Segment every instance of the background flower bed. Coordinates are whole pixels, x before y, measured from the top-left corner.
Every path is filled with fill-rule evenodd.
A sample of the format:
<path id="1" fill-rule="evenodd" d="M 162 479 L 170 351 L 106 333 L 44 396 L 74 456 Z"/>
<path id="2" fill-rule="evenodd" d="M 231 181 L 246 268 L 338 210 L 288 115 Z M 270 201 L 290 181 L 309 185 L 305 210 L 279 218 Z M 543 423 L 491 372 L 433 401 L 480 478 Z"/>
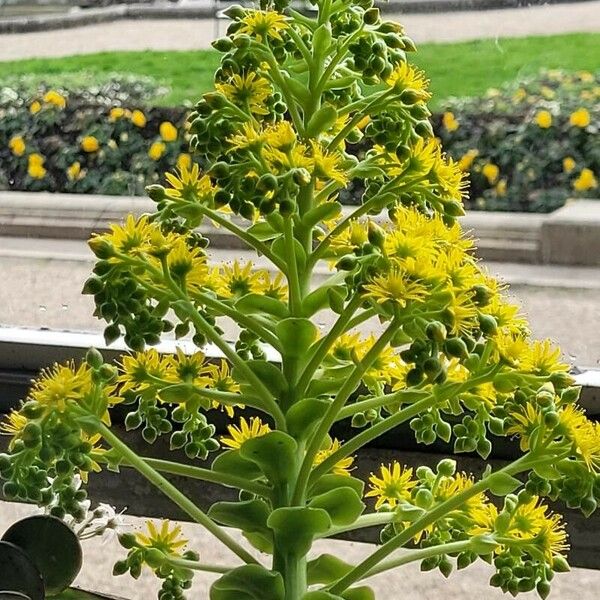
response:
<path id="1" fill-rule="evenodd" d="M 145 107 L 164 91 L 157 82 L 145 77 L 107 76 L 99 81 L 79 75 L 62 82 L 59 89 L 49 89 L 39 77 L 23 77 L 5 81 L 0 89 L 0 189 L 132 195 L 141 195 L 145 185 L 158 181 L 172 164 L 191 161 L 187 146 L 186 107 Z M 592 197 L 596 196 L 600 169 L 600 144 L 597 137 L 600 120 L 600 75 L 587 72 L 569 73 L 548 70 L 535 77 L 491 90 L 482 98 L 449 100 L 444 111 L 433 116 L 434 128 L 447 150 L 470 174 L 470 193 L 467 205 L 471 209 L 547 212 L 559 207 L 571 196 Z M 358 203 L 362 191 L 359 186 L 351 184 L 341 199 L 348 204 Z"/>

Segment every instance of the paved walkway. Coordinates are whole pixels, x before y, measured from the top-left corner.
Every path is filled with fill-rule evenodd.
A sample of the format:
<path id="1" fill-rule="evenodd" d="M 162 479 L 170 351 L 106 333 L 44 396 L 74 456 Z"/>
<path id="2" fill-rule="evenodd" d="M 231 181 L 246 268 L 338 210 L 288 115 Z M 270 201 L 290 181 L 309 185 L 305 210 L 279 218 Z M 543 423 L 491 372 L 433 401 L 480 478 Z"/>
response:
<path id="1" fill-rule="evenodd" d="M 82 240 L 42 240 L 11 238 L 0 238 L 0 271 L 2 278 L 0 289 L 0 325 L 35 327 L 81 331 L 100 331 L 104 324 L 91 316 L 94 309 L 91 297 L 80 295 L 82 284 L 90 275 L 93 258 Z M 600 338 L 592 333 L 600 330 L 600 304 L 598 297 L 600 286 L 600 268 L 522 265 L 506 263 L 487 263 L 491 272 L 511 284 L 511 292 L 529 317 L 534 335 L 540 338 L 548 337 L 558 342 L 570 363 L 582 367 L 597 368 L 600 363 Z M 255 259 L 248 253 L 214 249 L 212 261 L 224 262 L 236 259 Z M 378 323 L 368 322 L 363 329 L 370 331 L 378 329 Z M 227 334 L 231 336 L 234 332 L 228 325 L 223 324 Z M 324 320 L 320 325 L 326 327 L 330 324 Z"/>
<path id="2" fill-rule="evenodd" d="M 452 573 L 449 579 L 445 579 L 438 571 L 421 573 L 417 564 L 409 565 L 395 571 L 378 576 L 367 582 L 375 591 L 377 600 L 398 600 L 404 598 L 420 600 L 506 600 L 507 596 L 488 585 L 492 569 L 480 560 L 465 570 Z M 136 582 L 127 575 L 119 577 L 111 577 L 113 563 L 124 556 L 124 551 L 115 540 L 109 541 L 91 540 L 84 543 L 84 563 L 83 570 L 76 583 L 84 588 L 114 594 L 131 600 L 155 598 L 157 589 L 156 579 L 145 570 L 140 580 Z M 551 600 L 597 600 L 600 583 L 600 571 L 573 568 L 571 572 L 557 575 L 552 582 Z M 232 556 L 198 526 L 184 524 L 184 533 L 192 548 L 200 553 L 201 560 L 218 564 L 228 564 Z M 374 547 L 364 544 L 334 541 L 319 542 L 316 546 L 318 552 L 334 553 L 350 563 L 357 563 L 373 551 Z M 32 512 L 32 508 L 0 502 L 0 534 L 15 520 Z M 187 597 L 199 600 L 208 599 L 208 591 L 214 576 L 199 572 L 194 579 L 194 585 Z M 127 518 L 129 527 L 138 528 L 144 526 L 141 519 Z M 534 592 L 519 595 L 520 600 L 540 600 L 538 596 Z"/>
<path id="3" fill-rule="evenodd" d="M 115 50 L 188 50 L 208 48 L 213 38 L 214 20 L 195 20 L 172 19 L 168 20 L 127 20 L 63 30 L 0 35 L 0 61 L 35 57 L 55 57 Z M 595 1 L 495 10 L 402 15 L 398 14 L 387 16 L 403 23 L 409 34 L 418 42 L 447 42 L 488 38 L 520 37 L 530 35 L 547 35 L 572 32 L 600 32 L 600 0 Z"/>

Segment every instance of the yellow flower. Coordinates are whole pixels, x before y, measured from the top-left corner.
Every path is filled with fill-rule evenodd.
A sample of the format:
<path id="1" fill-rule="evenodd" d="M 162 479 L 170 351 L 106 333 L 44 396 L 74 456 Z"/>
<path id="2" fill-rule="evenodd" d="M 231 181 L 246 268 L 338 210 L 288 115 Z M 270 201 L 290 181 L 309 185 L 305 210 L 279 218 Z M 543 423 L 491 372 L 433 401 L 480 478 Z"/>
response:
<path id="1" fill-rule="evenodd" d="M 24 428 L 28 424 L 28 419 L 18 411 L 12 410 L 8 415 L 4 417 L 4 420 L 0 421 L 0 433 L 8 434 L 14 437 L 19 435 Z"/>
<path id="2" fill-rule="evenodd" d="M 179 551 L 189 542 L 182 538 L 181 526 L 177 525 L 171 529 L 169 521 L 164 520 L 159 531 L 152 521 L 147 521 L 147 534 L 137 533 L 135 537 L 138 544 L 146 548 L 152 548 L 157 549 L 167 555 L 179 555 Z"/>
<path id="3" fill-rule="evenodd" d="M 578 191 L 586 191 L 598 187 L 598 183 L 593 171 L 589 168 L 585 168 L 581 170 L 579 175 L 573 182 L 573 188 Z"/>
<path id="4" fill-rule="evenodd" d="M 169 121 L 165 121 L 160 124 L 159 128 L 159 132 L 162 139 L 166 142 L 174 142 L 177 138 L 178 132 L 176 127 Z"/>
<path id="5" fill-rule="evenodd" d="M 180 153 L 176 160 L 176 168 L 180 171 L 184 168 L 189 171 L 192 167 L 192 156 L 188 153 Z"/>
<path id="6" fill-rule="evenodd" d="M 576 162 L 575 161 L 572 157 L 568 156 L 563 159 L 562 163 L 564 172 L 568 173 L 574 170 L 576 166 Z"/>
<path id="7" fill-rule="evenodd" d="M 448 111 L 443 113 L 442 122 L 445 129 L 450 133 L 456 131 L 459 127 L 459 122 L 455 117 L 454 113 Z"/>
<path id="8" fill-rule="evenodd" d="M 569 365 L 561 361 L 561 353 L 560 348 L 556 347 L 549 339 L 544 340 L 537 340 L 530 344 L 523 355 L 521 369 L 523 372 L 546 376 L 555 373 L 567 373 L 569 370 Z"/>
<path id="9" fill-rule="evenodd" d="M 136 127 L 142 128 L 146 126 L 147 120 L 145 114 L 140 110 L 137 109 L 132 112 L 131 117 L 131 121 Z"/>
<path id="10" fill-rule="evenodd" d="M 30 113 L 34 115 L 38 113 L 42 108 L 42 107 L 41 103 L 37 100 L 36 100 L 31 103 L 31 104 L 29 108 Z"/>
<path id="11" fill-rule="evenodd" d="M 286 21 L 286 17 L 280 13 L 272 10 L 263 11 L 259 10 L 250 10 L 246 16 L 241 21 L 242 25 L 238 31 L 241 34 L 247 34 L 255 37 L 259 42 L 263 42 L 267 38 L 282 40 L 281 32 L 288 28 Z"/>
<path id="12" fill-rule="evenodd" d="M 126 116 L 126 114 L 127 114 L 125 109 L 121 107 L 114 107 L 110 110 L 109 115 L 109 120 L 113 122 L 118 120 Z"/>
<path id="13" fill-rule="evenodd" d="M 85 171 L 81 170 L 81 165 L 79 161 L 74 161 L 67 169 L 67 176 L 70 181 L 74 181 L 80 179 L 85 176 Z"/>
<path id="14" fill-rule="evenodd" d="M 201 175 L 198 164 L 194 164 L 187 166 L 182 164 L 178 169 L 178 173 L 165 173 L 165 178 L 172 187 L 166 188 L 166 195 L 172 199 L 177 199 L 181 198 L 190 201 L 200 201 L 205 202 L 213 197 L 215 190 L 208 175 Z"/>
<path id="15" fill-rule="evenodd" d="M 341 443 L 335 437 L 326 448 L 320 450 L 315 457 L 314 462 L 314 467 L 325 461 L 330 456 L 339 450 Z M 354 462 L 354 457 L 350 456 L 341 459 L 335 464 L 331 470 L 331 472 L 338 475 L 349 476 Z"/>
<path id="16" fill-rule="evenodd" d="M 418 99 L 422 101 L 426 101 L 430 99 L 431 95 L 427 90 L 429 81 L 425 76 L 424 72 L 412 66 L 404 60 L 392 73 L 386 81 L 389 86 L 395 88 L 396 92 L 400 93 L 405 90 L 409 90 L 415 93 Z"/>
<path id="17" fill-rule="evenodd" d="M 313 140 L 312 145 L 312 149 L 313 171 L 315 176 L 320 178 L 333 180 L 342 185 L 346 185 L 348 178 L 344 169 L 342 168 L 343 156 L 336 152 L 330 152 L 326 150 L 317 142 Z"/>
<path id="18" fill-rule="evenodd" d="M 162 142 L 156 141 L 153 142 L 148 151 L 148 155 L 151 160 L 157 161 L 163 156 L 166 151 L 166 145 Z"/>
<path id="19" fill-rule="evenodd" d="M 37 153 L 33 153 L 28 156 L 28 175 L 35 179 L 40 179 L 44 178 L 47 172 L 44 166 L 45 158 L 41 154 Z"/>
<path id="20" fill-rule="evenodd" d="M 507 187 L 507 183 L 506 179 L 502 179 L 496 184 L 495 189 L 497 195 L 502 197 L 506 195 Z"/>
<path id="21" fill-rule="evenodd" d="M 55 106 L 60 109 L 64 109 L 66 106 L 66 98 L 56 91 L 54 90 L 50 90 L 44 95 L 43 100 L 44 102 Z"/>
<path id="22" fill-rule="evenodd" d="M 392 508 L 396 507 L 399 501 L 404 500 L 409 500 L 411 496 L 411 490 L 416 486 L 417 482 L 412 479 L 413 473 L 413 468 L 402 468 L 399 462 L 395 461 L 387 466 L 382 465 L 380 469 L 379 475 L 373 474 L 369 477 L 370 488 L 365 497 L 373 497 L 377 498 L 375 509 L 379 509 L 384 504 L 389 504 Z"/>
<path id="23" fill-rule="evenodd" d="M 475 159 L 479 155 L 479 150 L 475 149 L 470 149 L 461 157 L 458 163 L 459 167 L 462 171 L 468 171 L 471 167 Z"/>
<path id="24" fill-rule="evenodd" d="M 486 163 L 482 168 L 482 173 L 487 180 L 490 185 L 492 185 L 497 181 L 499 174 L 499 167 L 492 163 Z"/>
<path id="25" fill-rule="evenodd" d="M 83 137 L 81 143 L 81 147 L 84 152 L 89 153 L 93 153 L 99 151 L 100 145 L 98 139 L 93 136 L 89 135 Z"/>
<path id="26" fill-rule="evenodd" d="M 550 112 L 546 110 L 541 110 L 536 113 L 535 117 L 535 121 L 537 125 L 541 128 L 546 129 L 551 127 L 552 123 L 552 116 Z"/>
<path id="27" fill-rule="evenodd" d="M 140 392 L 156 384 L 158 380 L 166 381 L 169 376 L 169 369 L 171 365 L 167 357 L 161 356 L 156 349 L 152 348 L 142 352 L 138 352 L 133 355 L 124 355 L 119 366 L 120 373 L 117 380 L 120 385 L 120 392 L 123 394 L 131 390 Z"/>
<path id="28" fill-rule="evenodd" d="M 589 111 L 585 108 L 580 108 L 571 114 L 569 122 L 573 126 L 581 128 L 586 128 L 590 124 L 591 120 Z"/>
<path id="29" fill-rule="evenodd" d="M 16 156 L 21 156 L 25 153 L 26 147 L 25 141 L 24 141 L 23 137 L 19 135 L 14 135 L 9 141 L 8 146 L 12 153 Z"/>
<path id="30" fill-rule="evenodd" d="M 230 437 L 221 437 L 221 443 L 225 446 L 231 449 L 238 449 L 247 441 L 254 438 L 260 437 L 270 432 L 271 430 L 268 424 L 264 424 L 259 418 L 251 417 L 248 422 L 243 416 L 240 420 L 239 426 L 229 425 L 227 429 Z"/>
<path id="31" fill-rule="evenodd" d="M 521 102 L 523 100 L 527 97 L 527 93 L 525 89 L 523 88 L 518 88 L 513 95 L 513 99 L 517 102 Z"/>
<path id="32" fill-rule="evenodd" d="M 59 413 L 65 412 L 70 402 L 78 404 L 93 390 L 92 371 L 85 363 L 76 369 L 74 363 L 70 362 L 63 365 L 56 364 L 49 369 L 43 370 L 41 376 L 35 381 L 28 397 L 43 407 L 46 414 Z"/>
<path id="33" fill-rule="evenodd" d="M 366 297 L 374 298 L 380 304 L 390 301 L 398 304 L 403 307 L 410 301 L 423 302 L 427 295 L 427 288 L 424 284 L 414 280 L 405 272 L 398 268 L 392 268 L 388 273 L 384 273 L 376 276 L 367 284 L 364 287 Z"/>
<path id="34" fill-rule="evenodd" d="M 215 86 L 216 90 L 220 92 L 229 100 L 238 106 L 245 107 L 252 113 L 262 115 L 268 114 L 267 101 L 272 96 L 272 89 L 268 80 L 254 72 L 249 72 L 243 75 L 235 74 L 225 83 L 217 83 Z"/>

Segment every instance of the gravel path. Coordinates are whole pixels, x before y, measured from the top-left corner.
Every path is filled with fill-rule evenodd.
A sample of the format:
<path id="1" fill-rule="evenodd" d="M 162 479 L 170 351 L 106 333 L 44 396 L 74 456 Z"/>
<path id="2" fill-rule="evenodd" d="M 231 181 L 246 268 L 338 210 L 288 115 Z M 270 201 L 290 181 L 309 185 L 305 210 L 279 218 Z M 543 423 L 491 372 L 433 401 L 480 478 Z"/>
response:
<path id="1" fill-rule="evenodd" d="M 34 57 L 54 57 L 114 50 L 187 50 L 208 48 L 214 36 L 214 20 L 165 19 L 161 20 L 127 20 L 62 30 L 0 35 L 0 61 Z M 600 0 L 595 1 L 484 11 L 470 11 L 426 14 L 388 15 L 404 24 L 409 34 L 418 42 L 444 42 L 490 38 L 517 37 L 532 35 L 547 35 L 572 32 L 600 32 Z"/>
<path id="2" fill-rule="evenodd" d="M 368 582 L 376 593 L 377 600 L 398 600 L 402 599 L 423 600 L 506 600 L 506 595 L 487 585 L 492 569 L 481 561 L 462 571 L 454 572 L 447 581 L 439 572 L 420 573 L 418 565 L 410 565 L 394 572 L 379 576 Z M 148 571 L 136 582 L 127 575 L 116 578 L 111 577 L 112 564 L 125 554 L 116 540 L 105 541 L 92 540 L 84 543 L 84 568 L 76 583 L 83 588 L 118 595 L 129 600 L 153 600 L 157 589 L 156 580 Z M 600 583 L 600 571 L 574 569 L 569 573 L 557 575 L 554 580 L 550 600 L 597 600 Z M 218 564 L 228 564 L 232 556 L 197 526 L 184 524 L 184 532 L 192 547 L 201 554 L 201 559 Z M 317 543 L 317 553 L 334 553 L 351 563 L 356 563 L 373 551 L 373 546 L 364 544 L 334 541 Z M 0 534 L 15 520 L 32 512 L 32 508 L 0 502 Z M 207 600 L 212 576 L 198 574 L 195 578 L 192 590 L 188 597 L 197 600 Z M 127 526 L 135 529 L 143 526 L 142 519 L 128 517 Z M 520 600 L 540 600 L 536 593 L 519 594 Z"/>

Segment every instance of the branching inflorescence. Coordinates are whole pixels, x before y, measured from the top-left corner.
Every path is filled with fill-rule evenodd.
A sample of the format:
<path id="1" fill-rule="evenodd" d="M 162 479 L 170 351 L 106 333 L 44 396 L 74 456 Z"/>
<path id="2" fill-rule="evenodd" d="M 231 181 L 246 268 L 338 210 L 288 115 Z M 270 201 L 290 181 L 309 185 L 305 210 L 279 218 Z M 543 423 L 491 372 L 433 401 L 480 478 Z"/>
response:
<path id="1" fill-rule="evenodd" d="M 54 515 L 84 518 L 85 489 L 73 483 L 103 468 L 134 468 L 233 552 L 230 566 L 211 565 L 183 546 L 178 527 L 150 525 L 148 533 L 120 537 L 127 554 L 114 571 L 138 576 L 145 564 L 164 580 L 160 598 L 181 598 L 196 569 L 216 573 L 210 600 L 366 600 L 374 597 L 363 579 L 413 561 L 446 575 L 481 558 L 496 566 L 491 584 L 514 594 L 535 589 L 545 599 L 554 573 L 568 569 L 566 532 L 560 517 L 549 510 L 543 498 L 560 499 L 590 515 L 599 496 L 600 433 L 576 403 L 579 393 L 558 351 L 547 341 L 531 341 L 526 322 L 498 284 L 473 257 L 473 244 L 456 222 L 462 210 L 463 181 L 458 165 L 444 155 L 429 126 L 427 79 L 406 58 L 415 48 L 399 24 L 383 20 L 370 1 L 317 0 L 315 17 L 307 17 L 280 1 L 259 10 L 231 7 L 228 35 L 213 44 L 223 55 L 213 91 L 198 102 L 189 125 L 199 164 L 167 174 L 166 185 L 147 189 L 157 208 L 155 214 L 134 218 L 89 241 L 98 261 L 83 291 L 94 296 L 108 344 L 122 336 L 132 351 L 118 366 L 109 365 L 92 349 L 82 365 L 57 366 L 40 376 L 22 407 L 10 414 L 1 429 L 12 436 L 8 453 L 0 456 L 5 495 L 46 505 Z M 456 452 L 476 452 L 485 460 L 491 452 L 493 435 L 518 439 L 523 456 L 499 470 L 488 468 L 480 479 L 459 471 L 452 459 L 414 470 L 397 462 L 384 465 L 365 483 L 352 474 L 361 448 L 402 424 L 410 424 L 418 443 L 452 442 Z M 116 403 L 130 406 L 125 423 L 150 443 L 165 435 L 192 460 L 211 458 L 210 467 L 148 458 L 135 453 L 111 428 L 110 410 Z M 307 557 L 314 540 L 369 526 L 380 526 L 382 544 L 361 563 L 352 565 L 329 555 Z M 206 240 L 197 230 L 207 220 L 237 236 L 269 266 L 259 269 L 251 263 L 211 264 Z M 216 502 L 207 513 L 168 481 L 173 473 L 239 490 L 237 502 Z M 163 355 L 149 348 L 172 330 L 177 338 L 191 337 L 198 352 Z M 344 212 L 336 197 L 352 180 L 365 186 L 361 205 Z M 231 419 L 227 435 L 218 436 L 210 417 L 215 408 Z M 345 441 L 333 437 L 332 427 L 342 419 L 350 422 L 357 433 Z M 217 347 L 223 359 L 209 361 L 201 351 L 208 342 Z M 223 321 L 237 325 L 237 340 L 224 339 Z M 346 151 L 359 140 L 369 150 L 359 159 Z M 236 541 L 222 526 L 239 528 L 248 544 Z M 358 332 L 371 325 L 380 333 L 365 337 Z M 267 361 L 268 346 L 279 355 L 280 361 Z M 326 314 L 332 325 L 318 328 Z"/>

